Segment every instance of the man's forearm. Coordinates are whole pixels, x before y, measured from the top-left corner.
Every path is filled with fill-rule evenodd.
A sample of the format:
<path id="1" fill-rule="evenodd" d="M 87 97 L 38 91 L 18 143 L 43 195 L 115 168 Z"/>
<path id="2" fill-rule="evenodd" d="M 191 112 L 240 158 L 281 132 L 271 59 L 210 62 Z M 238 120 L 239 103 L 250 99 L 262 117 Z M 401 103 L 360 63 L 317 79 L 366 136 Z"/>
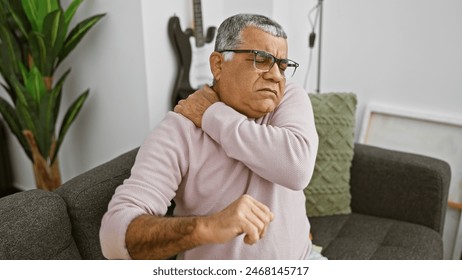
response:
<path id="1" fill-rule="evenodd" d="M 149 215 L 142 215 L 133 220 L 129 226 L 126 233 L 126 244 L 128 252 L 133 259 L 166 259 L 184 251 L 195 247 L 203 243 L 200 234 L 198 234 L 199 228 L 198 218 L 194 217 L 161 217 Z"/>
<path id="2" fill-rule="evenodd" d="M 228 242 L 240 234 L 244 234 L 244 242 L 247 244 L 254 244 L 263 237 L 269 224 L 273 219 L 273 214 L 267 206 L 248 195 L 243 195 L 237 199 L 223 210 L 209 216 L 193 217 L 161 217 L 149 215 L 142 215 L 134 219 L 128 227 L 125 239 L 126 247 L 132 259 L 165 259 L 203 244 L 220 243 L 224 243 Z"/>

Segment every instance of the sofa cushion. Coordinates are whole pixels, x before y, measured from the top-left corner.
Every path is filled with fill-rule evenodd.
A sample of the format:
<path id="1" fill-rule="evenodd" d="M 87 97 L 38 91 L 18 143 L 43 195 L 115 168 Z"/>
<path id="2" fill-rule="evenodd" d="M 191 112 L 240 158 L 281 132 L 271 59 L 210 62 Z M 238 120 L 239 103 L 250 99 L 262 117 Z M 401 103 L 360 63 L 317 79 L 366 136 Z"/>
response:
<path id="1" fill-rule="evenodd" d="M 312 103 L 314 114 L 316 128 L 319 136 L 319 145 L 315 168 L 312 178 L 308 186 L 305 190 L 307 212 L 310 217 L 319 216 L 351 213 L 350 202 L 351 202 L 350 187 L 350 169 L 353 156 L 354 140 L 355 115 L 356 111 L 356 95 L 351 93 L 327 93 L 323 94 L 309 94 Z"/>
<path id="2" fill-rule="evenodd" d="M 51 259 L 55 260 L 64 259 L 81 259 L 80 255 L 71 233 L 71 223 L 66 210 L 66 205 L 61 197 L 53 193 L 40 190 L 30 190 L 3 197 L 0 201 L 0 259 Z"/>
<path id="3" fill-rule="evenodd" d="M 390 219 L 374 217 L 360 214 L 353 213 L 348 215 L 341 215 L 318 217 L 310 218 L 313 243 L 323 248 L 322 254 L 330 259 L 351 259 L 355 260 L 372 259 L 436 259 L 443 259 L 442 242 L 441 236 L 436 231 L 424 226 Z"/>
<path id="4" fill-rule="evenodd" d="M 107 210 L 109 202 L 117 187 L 122 184 L 123 180 L 129 177 L 131 168 L 137 153 L 137 148 L 78 176 L 72 179 L 56 190 L 55 192 L 64 198 L 67 204 L 73 227 L 73 234 L 80 252 L 84 259 L 104 259 L 101 249 L 99 238 L 99 233 L 102 217 Z"/>

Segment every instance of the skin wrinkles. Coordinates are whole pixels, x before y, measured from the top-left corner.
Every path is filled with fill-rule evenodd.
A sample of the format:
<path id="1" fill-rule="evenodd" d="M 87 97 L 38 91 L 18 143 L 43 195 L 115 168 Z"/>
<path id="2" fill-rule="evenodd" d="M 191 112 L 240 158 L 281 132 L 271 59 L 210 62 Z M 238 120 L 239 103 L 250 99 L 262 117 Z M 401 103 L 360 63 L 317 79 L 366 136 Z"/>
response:
<path id="1" fill-rule="evenodd" d="M 274 110 L 280 103 L 284 95 L 286 80 L 276 64 L 267 72 L 263 72 L 256 69 L 253 64 L 253 54 L 234 54 L 233 58 L 229 61 L 225 61 L 222 54 L 215 52 L 211 56 L 211 66 L 216 82 L 213 88 L 217 93 L 219 99 L 229 106 L 250 118 L 258 118 Z M 254 27 L 247 27 L 242 32 L 242 43 L 235 49 L 253 49 L 266 51 L 278 58 L 287 58 L 287 39 L 274 36 Z"/>

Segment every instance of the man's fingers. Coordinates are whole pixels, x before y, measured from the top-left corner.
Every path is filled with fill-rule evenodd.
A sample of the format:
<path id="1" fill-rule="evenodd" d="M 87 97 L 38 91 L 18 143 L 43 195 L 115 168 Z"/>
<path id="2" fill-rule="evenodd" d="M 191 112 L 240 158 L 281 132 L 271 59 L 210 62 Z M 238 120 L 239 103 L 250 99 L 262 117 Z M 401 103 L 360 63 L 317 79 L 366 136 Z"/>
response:
<path id="1" fill-rule="evenodd" d="M 214 103 L 220 101 L 218 94 L 211 88 L 209 86 L 205 85 L 203 88 L 202 92 L 204 97 L 211 103 Z"/>
<path id="2" fill-rule="evenodd" d="M 251 222 L 250 221 L 244 225 L 244 242 L 247 244 L 251 245 L 255 243 L 259 240 L 261 239 L 260 236 L 260 232 L 257 226 Z"/>
<path id="3" fill-rule="evenodd" d="M 273 215 L 268 207 L 252 198 L 250 195 L 243 195 L 223 210 L 209 217 L 206 223 L 210 229 L 213 229 L 210 238 L 213 242 L 220 243 L 224 243 L 240 235 L 244 235 L 244 242 L 247 244 L 253 244 L 261 240 L 267 231 L 269 225 L 273 219 Z"/>
<path id="4" fill-rule="evenodd" d="M 201 127 L 202 123 L 201 123 L 203 115 L 207 108 L 219 100 L 218 96 L 209 86 L 205 86 L 191 94 L 185 99 L 180 100 L 174 108 L 174 112 L 178 113 L 184 116 L 193 122 L 197 127 Z"/>
<path id="5" fill-rule="evenodd" d="M 269 208 L 265 205 L 256 200 L 249 196 L 245 198 L 249 201 L 249 211 L 246 212 L 244 223 L 243 230 L 245 234 L 244 239 L 245 244 L 253 244 L 264 237 L 269 225 L 273 218 L 273 215 Z"/>

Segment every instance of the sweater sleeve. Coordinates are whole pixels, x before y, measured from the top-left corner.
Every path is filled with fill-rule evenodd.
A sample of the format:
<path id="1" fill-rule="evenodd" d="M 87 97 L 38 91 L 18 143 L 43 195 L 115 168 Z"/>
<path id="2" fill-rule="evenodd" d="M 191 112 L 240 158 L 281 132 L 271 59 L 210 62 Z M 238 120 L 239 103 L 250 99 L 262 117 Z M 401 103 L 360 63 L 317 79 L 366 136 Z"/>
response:
<path id="1" fill-rule="evenodd" d="M 100 232 L 100 239 L 103 255 L 109 259 L 130 259 L 125 243 L 125 233 L 132 220 L 142 214 L 161 215 L 165 214 L 185 173 L 188 167 L 188 153 L 184 150 L 187 145 L 188 137 L 186 133 L 187 129 L 180 129 L 181 123 L 172 111 L 161 124 L 151 132 L 139 149 L 130 177 L 124 181 L 122 185 L 117 188 L 108 206 L 108 210 L 103 217 Z"/>
<path id="2" fill-rule="evenodd" d="M 301 190 L 307 186 L 313 173 L 318 145 L 318 138 L 315 127 L 313 113 L 309 97 L 301 87 L 290 84 L 286 88 L 286 92 L 282 101 L 275 111 L 264 117 L 256 120 L 250 119 L 221 102 L 216 103 L 207 109 L 202 119 L 202 130 L 222 146 L 228 156 L 241 162 L 257 174 L 265 179 L 293 190 Z"/>

